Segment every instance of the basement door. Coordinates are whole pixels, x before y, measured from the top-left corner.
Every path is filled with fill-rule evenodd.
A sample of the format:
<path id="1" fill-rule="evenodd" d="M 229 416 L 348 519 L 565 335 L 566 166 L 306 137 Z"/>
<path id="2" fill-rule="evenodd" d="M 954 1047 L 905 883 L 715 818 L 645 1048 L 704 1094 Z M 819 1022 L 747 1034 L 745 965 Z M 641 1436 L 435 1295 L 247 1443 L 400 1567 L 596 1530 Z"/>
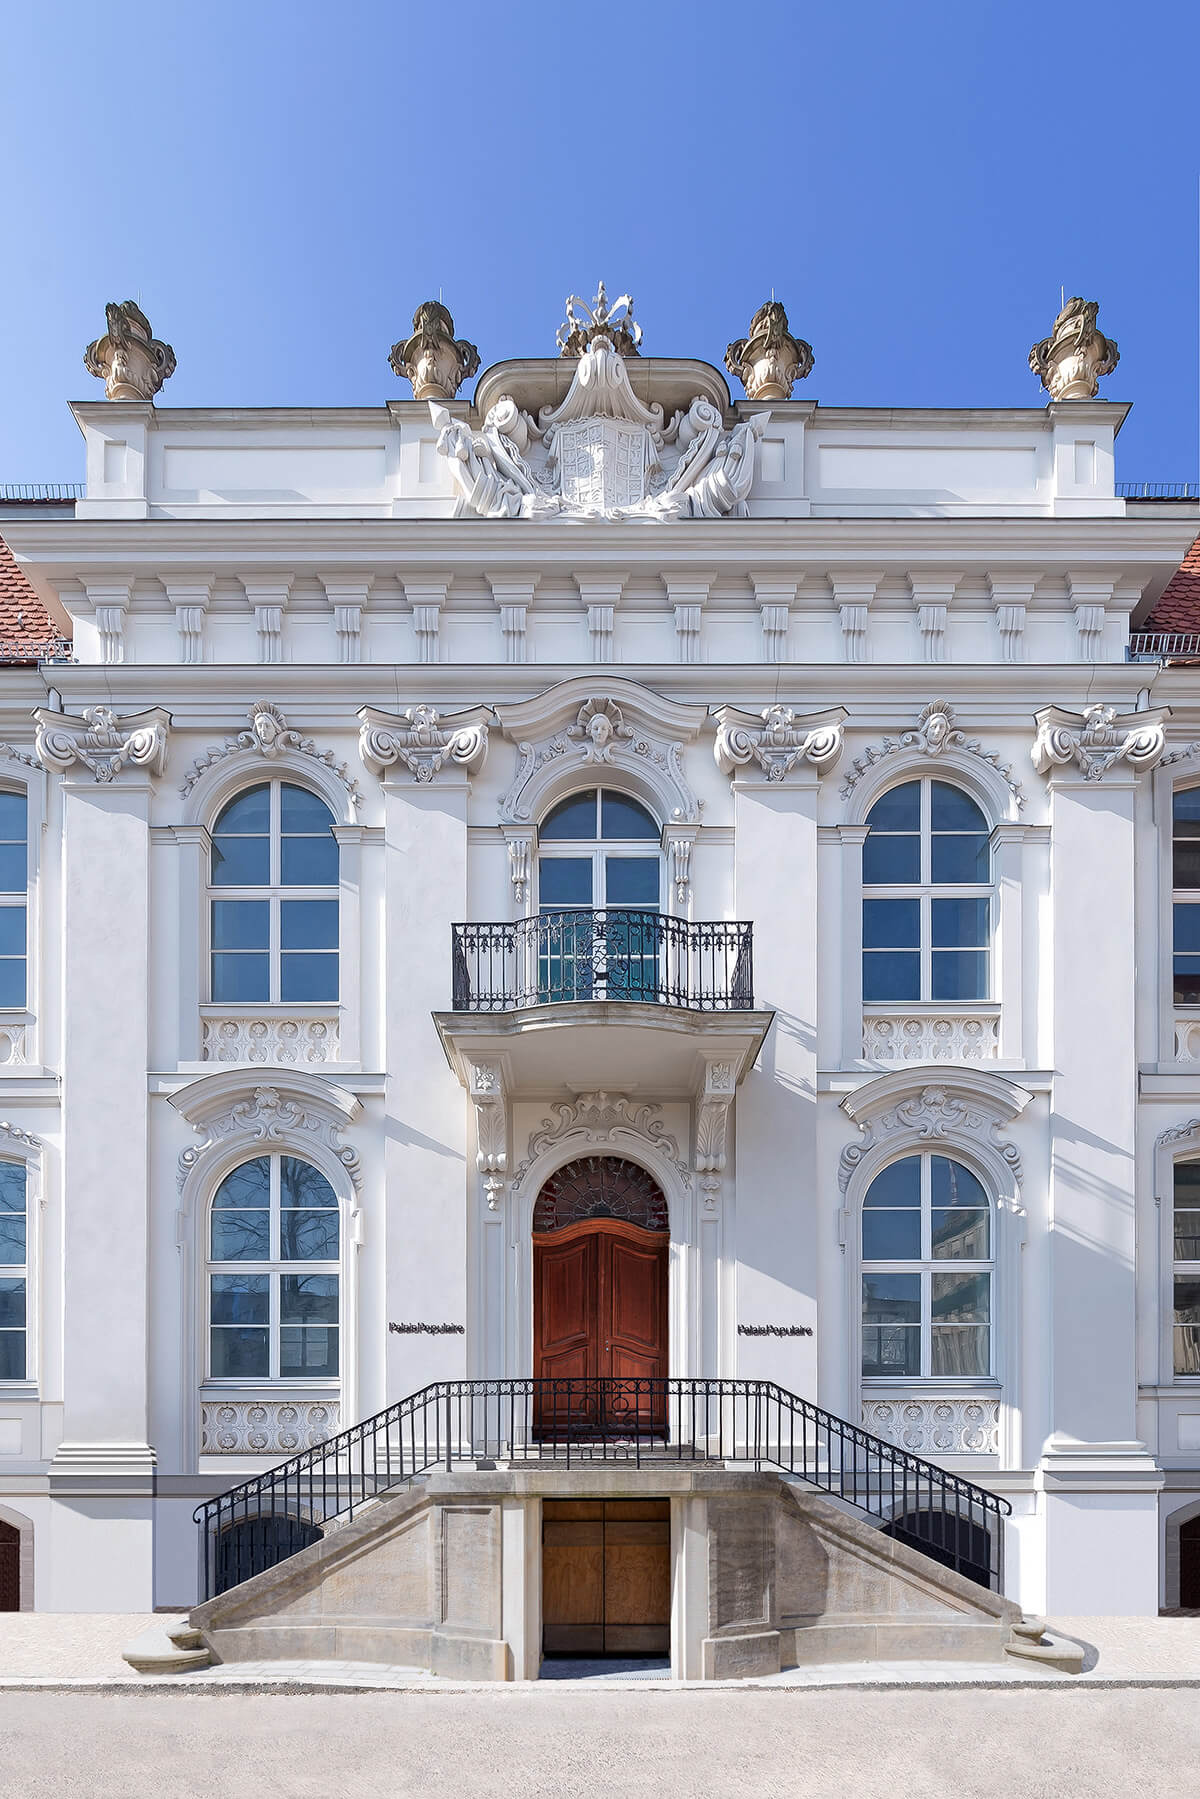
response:
<path id="1" fill-rule="evenodd" d="M 548 1500 L 543 1503 L 542 1596 L 544 1654 L 654 1656 L 670 1654 L 670 1528 L 668 1499 L 640 1500 Z"/>

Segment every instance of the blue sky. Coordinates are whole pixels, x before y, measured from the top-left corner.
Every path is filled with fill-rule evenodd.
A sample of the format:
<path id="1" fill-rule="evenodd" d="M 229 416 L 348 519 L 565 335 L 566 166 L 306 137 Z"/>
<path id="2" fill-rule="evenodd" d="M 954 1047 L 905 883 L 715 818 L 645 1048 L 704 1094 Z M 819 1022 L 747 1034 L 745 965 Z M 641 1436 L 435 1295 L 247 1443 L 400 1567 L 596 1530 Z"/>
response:
<path id="1" fill-rule="evenodd" d="M 5 371 L 0 480 L 81 479 L 81 442 L 65 402 L 103 394 L 80 361 L 110 299 L 136 297 L 180 360 L 164 405 L 375 404 L 409 393 L 385 361 L 419 301 L 440 291 L 485 362 L 552 352 L 566 293 L 633 292 L 647 352 L 721 359 L 773 286 L 817 360 L 802 394 L 830 405 L 1032 405 L 1045 399 L 1025 359 L 1058 310 L 1060 287 L 1101 301 L 1100 325 L 1119 340 L 1123 360 L 1103 391 L 1136 404 L 1118 446 L 1123 479 L 1196 479 L 1198 470 L 1197 289 L 1200 7 L 1190 0 L 1052 7 L 1023 0 L 838 4 L 575 5 L 513 0 L 508 5 L 251 0 L 105 7 L 68 2 L 7 8 L 0 52 L 6 67 L 0 133 L 9 246 L 0 305 Z"/>

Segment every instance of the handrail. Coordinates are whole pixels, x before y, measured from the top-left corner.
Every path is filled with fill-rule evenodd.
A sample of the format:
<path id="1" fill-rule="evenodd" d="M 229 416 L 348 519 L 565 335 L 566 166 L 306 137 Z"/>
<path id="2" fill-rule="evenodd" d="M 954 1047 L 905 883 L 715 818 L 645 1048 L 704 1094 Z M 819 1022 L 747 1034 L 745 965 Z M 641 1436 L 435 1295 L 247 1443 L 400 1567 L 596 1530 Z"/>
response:
<path id="1" fill-rule="evenodd" d="M 1003 1519 L 1012 1509 L 1002 1497 L 860 1428 L 766 1380 L 652 1378 L 543 1380 L 530 1378 L 438 1382 L 197 1507 L 202 1596 L 213 1597 L 266 1570 L 319 1539 L 327 1523 L 352 1517 L 381 1494 L 439 1468 L 536 1462 L 567 1466 L 600 1462 L 645 1465 L 692 1462 L 768 1464 L 827 1493 L 879 1522 L 887 1533 L 994 1590 L 1002 1591 Z"/>

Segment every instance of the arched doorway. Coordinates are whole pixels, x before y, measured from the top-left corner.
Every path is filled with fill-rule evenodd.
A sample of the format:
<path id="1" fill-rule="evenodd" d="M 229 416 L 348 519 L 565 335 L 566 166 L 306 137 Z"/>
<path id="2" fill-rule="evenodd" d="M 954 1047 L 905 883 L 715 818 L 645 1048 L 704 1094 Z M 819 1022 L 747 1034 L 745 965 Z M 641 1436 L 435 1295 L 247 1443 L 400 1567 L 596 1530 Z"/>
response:
<path id="1" fill-rule="evenodd" d="M 535 1431 L 543 1436 L 594 1431 L 617 1433 L 661 1431 L 665 1427 L 668 1330 L 669 1217 L 665 1195 L 653 1177 L 637 1163 L 614 1156 L 587 1156 L 562 1167 L 542 1186 L 533 1213 Z"/>
<path id="2" fill-rule="evenodd" d="M 6 1522 L 0 1522 L 0 1612 L 15 1612 L 21 1610 L 20 1573 L 21 1549 L 21 1534 L 18 1528 Z"/>

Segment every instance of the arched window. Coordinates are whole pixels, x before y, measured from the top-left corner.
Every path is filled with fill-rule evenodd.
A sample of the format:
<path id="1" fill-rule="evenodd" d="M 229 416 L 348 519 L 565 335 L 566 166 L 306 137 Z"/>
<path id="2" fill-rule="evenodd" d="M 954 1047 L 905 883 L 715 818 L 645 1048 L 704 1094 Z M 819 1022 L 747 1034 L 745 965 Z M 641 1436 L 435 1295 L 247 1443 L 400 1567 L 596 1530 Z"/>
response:
<path id="1" fill-rule="evenodd" d="M 1176 791 L 1173 797 L 1172 863 L 1173 911 L 1173 998 L 1177 1004 L 1200 1005 L 1200 786 Z"/>
<path id="2" fill-rule="evenodd" d="M 338 899 L 339 857 L 332 812 L 319 797 L 306 789 L 279 779 L 243 791 L 224 807 L 213 829 L 211 869 L 211 1000 L 221 1003 L 285 1003 L 338 1000 Z"/>
<path id="3" fill-rule="evenodd" d="M 27 1172 L 25 1164 L 0 1160 L 0 1381 L 11 1380 L 24 1381 L 27 1377 Z"/>
<path id="4" fill-rule="evenodd" d="M 213 1379 L 264 1380 L 314 1380 L 339 1375 L 339 1274 L 340 1224 L 338 1199 L 330 1183 L 315 1167 L 293 1156 L 271 1155 L 245 1162 L 231 1171 L 217 1189 L 211 1205 L 209 1251 L 209 1376 Z"/>
<path id="5" fill-rule="evenodd" d="M 961 1002 L 988 999 L 990 990 L 991 873 L 988 823 L 977 804 L 962 789 L 925 776 L 888 790 L 871 808 L 863 851 L 862 983 L 864 1003 L 930 1001 Z"/>
<path id="6" fill-rule="evenodd" d="M 862 1375 L 866 1379 L 988 1377 L 992 1370 L 992 1209 L 983 1185 L 966 1167 L 942 1154 L 910 1155 L 885 1167 L 870 1184 L 862 1207 L 861 1258 Z"/>
<path id="7" fill-rule="evenodd" d="M 1175 1162 L 1173 1186 L 1173 1257 L 1174 1269 L 1173 1366 L 1176 1374 L 1200 1376 L 1200 1160 Z"/>
<path id="8" fill-rule="evenodd" d="M 539 994 L 550 1001 L 599 997 L 653 1000 L 658 994 L 661 928 L 659 924 L 663 876 L 659 825 L 639 802 L 622 793 L 602 788 L 575 793 L 554 807 L 540 826 L 538 868 L 539 946 Z"/>
<path id="9" fill-rule="evenodd" d="M 0 789 L 0 1007 L 24 1008 L 27 1002 L 26 958 L 27 954 L 27 928 L 26 905 L 28 877 L 28 854 L 27 799 L 24 792 Z"/>

